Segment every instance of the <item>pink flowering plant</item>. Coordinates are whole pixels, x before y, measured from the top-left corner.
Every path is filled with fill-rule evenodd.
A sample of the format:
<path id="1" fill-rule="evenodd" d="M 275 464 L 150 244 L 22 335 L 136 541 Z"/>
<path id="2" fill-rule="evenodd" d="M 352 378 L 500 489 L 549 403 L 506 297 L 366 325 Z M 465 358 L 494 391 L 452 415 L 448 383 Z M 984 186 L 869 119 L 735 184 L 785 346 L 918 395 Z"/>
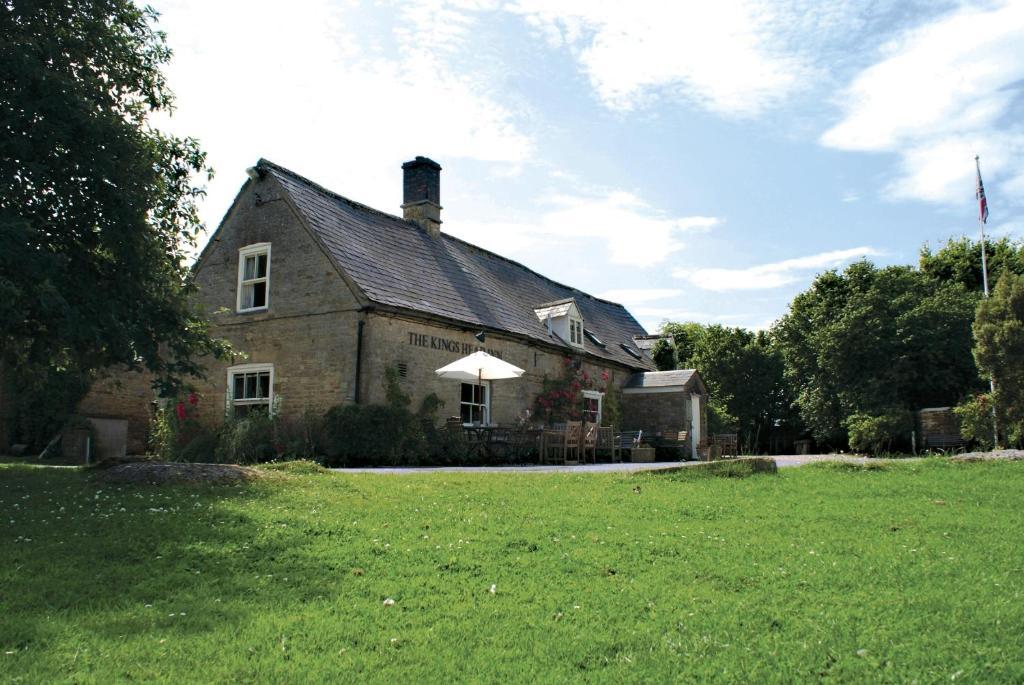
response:
<path id="1" fill-rule="evenodd" d="M 598 380 L 581 367 L 577 368 L 574 358 L 564 357 L 561 377 L 553 378 L 545 377 L 542 391 L 535 399 L 534 414 L 549 425 L 558 422 L 581 419 L 583 407 L 583 390 L 606 391 L 609 376 L 607 371 L 602 371 Z"/>

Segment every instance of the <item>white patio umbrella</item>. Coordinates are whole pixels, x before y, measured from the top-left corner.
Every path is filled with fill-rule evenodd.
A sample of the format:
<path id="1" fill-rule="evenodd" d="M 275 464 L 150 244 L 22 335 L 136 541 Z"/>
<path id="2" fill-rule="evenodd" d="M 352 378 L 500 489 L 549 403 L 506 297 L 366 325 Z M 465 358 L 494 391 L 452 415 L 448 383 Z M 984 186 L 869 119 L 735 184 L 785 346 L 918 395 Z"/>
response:
<path id="1" fill-rule="evenodd" d="M 434 371 L 438 376 L 466 382 L 475 382 L 482 387 L 482 380 L 499 380 L 519 377 L 526 371 L 483 351 L 478 351 Z"/>

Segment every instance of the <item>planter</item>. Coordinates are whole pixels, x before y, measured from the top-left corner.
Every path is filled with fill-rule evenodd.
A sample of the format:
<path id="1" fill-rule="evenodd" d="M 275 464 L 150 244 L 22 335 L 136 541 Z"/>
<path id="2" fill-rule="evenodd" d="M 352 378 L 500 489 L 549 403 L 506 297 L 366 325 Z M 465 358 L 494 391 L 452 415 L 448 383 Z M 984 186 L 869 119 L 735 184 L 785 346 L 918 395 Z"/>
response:
<path id="1" fill-rule="evenodd" d="M 647 463 L 655 461 L 656 450 L 652 447 L 638 447 L 630 449 L 630 457 L 632 462 L 637 463 Z"/>

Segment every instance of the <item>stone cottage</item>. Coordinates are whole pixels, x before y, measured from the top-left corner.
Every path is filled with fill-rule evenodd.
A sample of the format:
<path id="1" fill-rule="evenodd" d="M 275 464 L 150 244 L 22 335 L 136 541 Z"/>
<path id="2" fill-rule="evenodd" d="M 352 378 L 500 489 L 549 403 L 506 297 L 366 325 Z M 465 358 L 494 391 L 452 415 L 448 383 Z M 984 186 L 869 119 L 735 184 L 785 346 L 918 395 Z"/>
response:
<path id="1" fill-rule="evenodd" d="M 696 372 L 655 372 L 643 329 L 624 307 L 551 280 L 522 265 L 441 232 L 440 165 L 422 156 L 404 164 L 402 218 L 354 202 L 265 159 L 246 171 L 249 177 L 196 263 L 194 272 L 202 305 L 213 324 L 213 335 L 227 339 L 239 353 L 233 361 L 209 363 L 206 379 L 196 384 L 200 419 L 215 425 L 231 408 L 236 414 L 273 406 L 284 417 L 321 414 L 338 403 L 383 403 L 385 371 L 393 367 L 415 408 L 431 392 L 444 401 L 443 415 L 506 425 L 522 417 L 542 388 L 544 378 L 560 376 L 568 362 L 602 382 L 601 389 L 622 389 L 622 429 L 685 430 L 705 435 L 705 390 Z M 132 381 L 98 383 L 79 408 L 83 415 L 128 418 L 129 451 L 143 450 L 153 397 L 141 376 Z M 438 378 L 434 370 L 481 348 L 527 371 L 520 379 L 475 386 Z M 596 387 L 585 392 L 585 412 L 590 420 L 601 420 L 606 395 Z"/>

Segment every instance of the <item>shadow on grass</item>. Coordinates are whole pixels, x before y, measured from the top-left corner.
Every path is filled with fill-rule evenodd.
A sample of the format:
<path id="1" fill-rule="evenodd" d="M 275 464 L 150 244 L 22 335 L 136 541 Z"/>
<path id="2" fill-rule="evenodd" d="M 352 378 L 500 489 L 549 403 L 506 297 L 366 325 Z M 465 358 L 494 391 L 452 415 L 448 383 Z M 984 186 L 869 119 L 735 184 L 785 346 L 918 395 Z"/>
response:
<path id="1" fill-rule="evenodd" d="M 287 555 L 290 548 L 287 537 L 266 532 L 267 523 L 254 520 L 246 511 L 270 493 L 265 485 L 241 483 L 227 486 L 180 485 L 160 487 L 103 483 L 80 470 L 0 466 L 0 508 L 6 520 L 0 522 L 0 605 L 4 619 L 0 624 L 0 647 L 15 651 L 66 648 L 68 643 L 95 644 L 94 639 L 136 638 L 147 633 L 183 637 L 207 632 L 225 624 L 245 625 L 260 608 L 259 564 Z"/>

